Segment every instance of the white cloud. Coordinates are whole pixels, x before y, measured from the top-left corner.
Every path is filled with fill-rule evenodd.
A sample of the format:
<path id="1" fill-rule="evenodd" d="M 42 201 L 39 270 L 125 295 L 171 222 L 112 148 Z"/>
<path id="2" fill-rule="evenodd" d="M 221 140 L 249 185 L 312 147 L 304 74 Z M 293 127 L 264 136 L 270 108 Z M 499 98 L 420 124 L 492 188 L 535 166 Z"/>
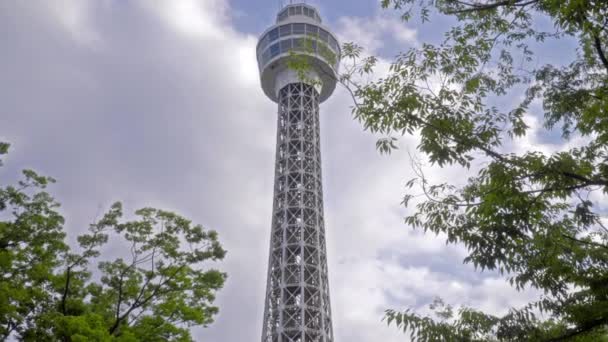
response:
<path id="1" fill-rule="evenodd" d="M 402 46 L 410 46 L 418 44 L 417 37 L 417 30 L 413 28 L 408 27 L 403 21 L 396 17 L 377 14 L 371 17 L 342 17 L 338 22 L 337 30 L 339 38 L 343 42 L 355 42 L 363 47 L 372 54 L 378 52 L 388 42 Z"/>
<path id="2" fill-rule="evenodd" d="M 56 0 L 58 1 L 40 3 L 39 5 L 48 9 L 76 41 L 91 46 L 96 45 L 100 43 L 100 38 L 98 34 L 94 29 L 90 23 L 92 10 L 94 3 L 88 0 L 75 1 L 73 0 Z M 96 5 L 103 5 L 103 3 L 101 2 Z"/>
<path id="3" fill-rule="evenodd" d="M 202 38 L 223 39 L 232 31 L 230 27 L 227 23 L 229 19 L 228 15 L 229 7 L 228 2 L 221 0 L 182 0 L 178 1 L 141 1 L 142 5 L 150 9 L 165 20 L 168 24 L 184 34 L 197 36 Z"/>

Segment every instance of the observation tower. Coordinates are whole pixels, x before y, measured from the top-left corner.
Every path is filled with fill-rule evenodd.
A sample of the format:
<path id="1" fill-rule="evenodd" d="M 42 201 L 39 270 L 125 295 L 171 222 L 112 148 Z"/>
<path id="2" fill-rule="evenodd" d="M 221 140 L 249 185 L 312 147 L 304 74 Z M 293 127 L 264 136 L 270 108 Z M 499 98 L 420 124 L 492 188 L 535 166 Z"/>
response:
<path id="1" fill-rule="evenodd" d="M 262 342 L 334 342 L 333 338 L 327 265 L 322 190 L 319 115 L 319 104 L 329 98 L 335 89 L 340 57 L 340 49 L 337 39 L 323 23 L 317 9 L 307 4 L 301 3 L 284 6 L 278 13 L 276 23 L 262 34 L 257 46 L 257 57 L 262 87 L 266 95 L 278 105 L 278 120 L 273 209 Z M 295 56 L 306 62 L 307 68 L 299 73 L 288 67 L 288 61 Z"/>

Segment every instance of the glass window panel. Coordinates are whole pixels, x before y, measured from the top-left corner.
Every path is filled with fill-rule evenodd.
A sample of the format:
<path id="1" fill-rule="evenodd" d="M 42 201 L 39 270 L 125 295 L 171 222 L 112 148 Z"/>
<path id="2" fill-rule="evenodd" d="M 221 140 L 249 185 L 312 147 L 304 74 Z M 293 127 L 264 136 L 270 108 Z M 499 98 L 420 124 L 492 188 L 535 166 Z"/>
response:
<path id="1" fill-rule="evenodd" d="M 337 58 L 336 59 L 336 54 L 330 51 L 327 52 L 328 58 L 328 60 L 331 62 L 335 62 Z"/>
<path id="2" fill-rule="evenodd" d="M 323 41 L 327 42 L 329 38 L 329 33 L 326 31 L 322 29 L 320 29 L 319 32 L 319 36 Z"/>
<path id="3" fill-rule="evenodd" d="M 282 11 L 279 15 L 279 21 L 281 21 L 287 19 L 288 15 L 288 14 L 287 10 Z"/>
<path id="4" fill-rule="evenodd" d="M 291 34 L 291 24 L 287 24 L 289 25 L 284 25 L 280 27 L 280 36 L 283 37 L 287 36 Z"/>
<path id="5" fill-rule="evenodd" d="M 323 57 L 326 58 L 327 56 L 327 48 L 324 43 L 319 43 L 318 46 L 318 54 Z"/>
<path id="6" fill-rule="evenodd" d="M 306 16 L 310 16 L 310 12 L 309 8 L 305 7 L 303 7 L 303 14 Z"/>
<path id="7" fill-rule="evenodd" d="M 269 49 L 264 52 L 262 57 L 263 63 L 264 65 L 270 58 L 270 51 Z"/>
<path id="8" fill-rule="evenodd" d="M 297 15 L 301 15 L 302 13 L 302 7 L 300 6 L 296 7 L 295 8 L 295 14 Z"/>
<path id="9" fill-rule="evenodd" d="M 293 39 L 293 46 L 294 50 L 297 50 L 302 51 L 303 49 L 303 39 L 301 38 L 295 38 L 297 39 Z"/>
<path id="10" fill-rule="evenodd" d="M 272 58 L 280 53 L 280 48 L 279 43 L 276 43 L 270 47 L 270 54 Z"/>
<path id="11" fill-rule="evenodd" d="M 331 48 L 337 52 L 338 50 L 339 52 L 339 45 L 336 39 L 331 36 L 329 37 L 330 41 Z"/>
<path id="12" fill-rule="evenodd" d="M 306 25 L 306 30 L 307 34 L 308 34 L 316 36 L 318 33 L 318 27 L 313 25 L 307 24 Z"/>
<path id="13" fill-rule="evenodd" d="M 294 7 L 290 7 L 289 10 L 289 14 L 290 16 L 295 15 L 295 9 Z"/>
<path id="14" fill-rule="evenodd" d="M 321 43 L 320 45 L 319 43 L 320 52 L 319 52 L 321 56 L 327 60 L 327 61 L 334 62 L 336 61 L 336 54 L 329 49 L 326 45 Z"/>
<path id="15" fill-rule="evenodd" d="M 303 23 L 294 23 L 293 26 L 292 30 L 293 34 L 304 34 L 305 32 L 305 24 Z"/>
<path id="16" fill-rule="evenodd" d="M 288 40 L 282 40 L 280 43 L 280 47 L 281 53 L 283 53 L 288 52 L 291 48 L 291 40 L 287 39 Z"/>
<path id="17" fill-rule="evenodd" d="M 279 38 L 279 33 L 278 28 L 274 28 L 276 29 L 271 30 L 268 35 L 269 39 L 270 43 L 271 42 Z"/>
<path id="18" fill-rule="evenodd" d="M 311 40 L 312 48 L 312 50 L 316 52 L 317 50 L 317 41 L 315 40 Z"/>

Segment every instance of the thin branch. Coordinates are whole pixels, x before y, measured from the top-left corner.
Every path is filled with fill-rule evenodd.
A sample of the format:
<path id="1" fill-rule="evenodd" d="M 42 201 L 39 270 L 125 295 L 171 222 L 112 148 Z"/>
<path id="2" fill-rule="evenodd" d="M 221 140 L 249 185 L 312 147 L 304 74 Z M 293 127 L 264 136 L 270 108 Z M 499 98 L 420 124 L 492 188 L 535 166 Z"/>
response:
<path id="1" fill-rule="evenodd" d="M 569 330 L 564 334 L 558 337 L 546 340 L 546 342 L 552 342 L 569 341 L 574 337 L 593 330 L 608 324 L 608 319 L 604 318 L 605 319 L 597 319 L 589 322 L 580 327 L 573 329 Z"/>
<path id="2" fill-rule="evenodd" d="M 478 206 L 484 203 L 483 202 L 475 203 L 468 203 L 467 201 L 463 200 L 452 202 L 447 202 L 446 199 L 438 199 L 433 197 L 429 192 L 426 185 L 427 183 L 426 178 L 423 171 L 421 166 L 410 157 L 410 158 L 414 172 L 421 180 L 421 187 L 423 191 L 423 194 L 429 201 L 446 206 L 459 207 L 467 207 Z"/>
<path id="3" fill-rule="evenodd" d="M 116 320 L 112 327 L 108 330 L 110 334 L 114 334 L 114 333 L 121 322 L 127 318 L 135 309 L 145 306 L 148 302 L 158 295 L 163 294 L 168 292 L 160 293 L 160 288 L 165 285 L 175 277 L 175 276 L 187 265 L 183 264 L 170 276 L 160 282 L 156 286 L 150 295 L 144 298 L 143 299 L 144 290 L 147 286 L 152 278 L 150 277 L 146 282 L 140 291 L 137 298 L 128 310 Z"/>
<path id="4" fill-rule="evenodd" d="M 597 35 L 593 35 L 594 41 L 594 45 L 596 50 L 603 65 L 608 72 L 608 59 L 605 54 L 602 47 L 602 43 L 599 36 Z"/>
<path id="5" fill-rule="evenodd" d="M 462 1 L 456 1 L 460 4 L 470 7 L 464 9 L 458 10 L 446 11 L 446 14 L 458 14 L 475 12 L 480 11 L 485 11 L 495 9 L 499 7 L 507 6 L 524 7 L 538 2 L 540 0 L 530 0 L 522 3 L 523 0 L 505 0 L 494 3 L 486 4 L 471 3 L 467 3 Z"/>
<path id="6" fill-rule="evenodd" d="M 601 248 L 608 249 L 608 246 L 603 244 L 598 243 L 591 241 L 586 241 L 575 238 L 566 234 L 560 234 L 564 237 L 572 241 L 582 244 L 593 246 Z"/>
<path id="7" fill-rule="evenodd" d="M 608 227 L 607 227 L 601 222 L 601 218 L 598 217 L 596 220 L 597 224 L 607 233 L 608 233 Z"/>
<path id="8" fill-rule="evenodd" d="M 7 339 L 15 329 L 18 326 L 9 318 L 7 322 L 7 327 L 4 333 L 3 334 L 3 341 Z"/>
<path id="9" fill-rule="evenodd" d="M 594 185 L 595 184 L 584 183 L 583 184 L 579 184 L 565 187 L 547 187 L 547 188 L 531 190 L 522 192 L 522 194 L 528 194 L 539 193 L 543 194 L 548 192 L 563 191 L 571 191 L 576 190 Z"/>
<path id="10" fill-rule="evenodd" d="M 132 258 L 132 263 L 122 271 L 119 277 L 118 294 L 115 313 L 115 321 L 114 325 L 117 326 L 119 321 L 120 313 L 120 308 L 122 303 L 123 297 L 123 291 L 124 277 L 128 271 L 138 263 L 137 256 L 134 251 L 135 249 L 136 243 L 134 240 L 131 248 Z"/>

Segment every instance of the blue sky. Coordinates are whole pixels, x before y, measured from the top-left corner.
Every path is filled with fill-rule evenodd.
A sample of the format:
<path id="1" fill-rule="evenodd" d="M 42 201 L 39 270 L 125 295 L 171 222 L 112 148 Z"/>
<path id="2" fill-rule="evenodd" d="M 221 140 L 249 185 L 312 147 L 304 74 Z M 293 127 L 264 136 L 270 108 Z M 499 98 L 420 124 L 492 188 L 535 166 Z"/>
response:
<path id="1" fill-rule="evenodd" d="M 254 49 L 259 33 L 272 23 L 277 9 L 277 0 L 195 0 L 133 1 L 63 0 L 41 2 L 10 0 L 0 2 L 0 40 L 4 43 L 0 60 L 0 104 L 0 138 L 14 144 L 0 173 L 1 182 L 16 179 L 19 169 L 32 168 L 59 179 L 51 189 L 63 206 L 70 241 L 115 200 L 122 200 L 129 211 L 148 205 L 174 210 L 218 232 L 229 254 L 219 266 L 230 274 L 226 286 L 217 296 L 220 313 L 211 328 L 195 330 L 196 340 L 224 342 L 257 341 L 261 332 L 272 197 L 276 108 L 260 90 Z M 529 291 L 517 293 L 495 274 L 480 274 L 461 262 L 465 254 L 462 246 L 446 246 L 442 237 L 429 236 L 405 226 L 402 219 L 409 211 L 400 205 L 405 182 L 413 176 L 407 151 L 415 152 L 416 136 L 402 138 L 399 153 L 382 157 L 375 149 L 376 137 L 365 131 L 350 115 L 351 100 L 341 88 L 321 108 L 321 124 L 324 188 L 332 308 L 336 340 L 353 342 L 406 341 L 405 335 L 381 322 L 384 309 L 414 307 L 423 311 L 436 294 L 455 305 L 465 304 L 500 314 L 513 305 L 520 305 L 536 295 Z M 354 40 L 381 56 L 379 74 L 394 54 L 427 39 L 440 37 L 444 23 L 419 26 L 415 23 L 401 23 L 394 12 L 383 12 L 376 1 L 317 0 L 326 23 L 345 41 Z M 534 134 L 510 147 L 519 151 L 534 146 L 549 151 L 564 147 L 552 145 L 558 137 Z M 454 180 L 458 170 L 428 167 L 427 175 L 438 181 Z M 559 61 L 565 50 L 572 54 L 573 46 L 560 43 L 548 57 Z M 109 245 L 106 252 L 116 256 L 123 252 L 121 245 Z M 542 129 L 532 112 L 527 119 L 534 129 Z"/>

